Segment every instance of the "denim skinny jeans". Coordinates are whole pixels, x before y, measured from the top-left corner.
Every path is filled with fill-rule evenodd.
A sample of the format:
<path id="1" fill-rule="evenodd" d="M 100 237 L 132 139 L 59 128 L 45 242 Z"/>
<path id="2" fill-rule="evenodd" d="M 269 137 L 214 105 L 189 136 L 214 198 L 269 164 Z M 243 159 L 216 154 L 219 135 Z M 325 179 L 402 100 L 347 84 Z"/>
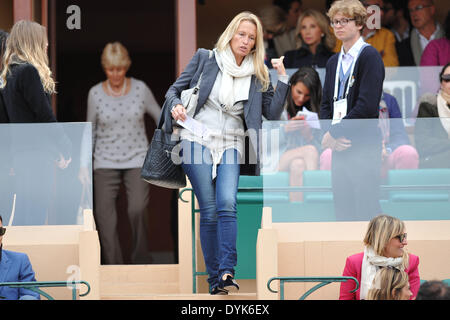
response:
<path id="1" fill-rule="evenodd" d="M 221 161 L 218 165 L 216 178 L 212 181 L 212 159 L 209 149 L 197 143 L 182 140 L 182 166 L 191 183 L 200 208 L 200 240 L 208 276 L 208 282 L 211 288 L 217 287 L 221 276 L 226 273 L 234 274 L 234 268 L 237 263 L 236 243 L 237 235 L 237 226 L 236 203 L 238 184 L 240 171 L 239 154 L 236 149 L 227 149 L 223 154 Z"/>

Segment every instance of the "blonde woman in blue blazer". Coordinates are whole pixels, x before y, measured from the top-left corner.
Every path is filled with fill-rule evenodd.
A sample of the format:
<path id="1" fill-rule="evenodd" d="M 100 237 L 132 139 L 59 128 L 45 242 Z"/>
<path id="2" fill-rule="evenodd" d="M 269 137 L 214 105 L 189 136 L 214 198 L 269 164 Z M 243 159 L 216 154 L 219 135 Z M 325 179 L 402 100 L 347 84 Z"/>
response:
<path id="1" fill-rule="evenodd" d="M 211 294 L 227 294 L 230 289 L 240 289 L 234 278 L 234 268 L 237 264 L 236 243 L 237 231 L 236 200 L 239 174 L 258 175 L 260 171 L 259 158 L 260 151 L 259 138 L 263 115 L 270 120 L 279 119 L 288 90 L 288 78 L 281 58 L 272 60 L 273 67 L 277 70 L 279 80 L 275 91 L 272 87 L 268 70 L 264 63 L 263 30 L 258 18 L 250 12 L 242 12 L 233 19 L 220 37 L 213 50 L 199 49 L 183 72 L 166 93 L 166 101 L 163 111 L 165 118 L 183 122 L 189 117 L 193 118 L 206 128 L 201 136 L 183 127 L 179 131 L 182 143 L 182 166 L 192 185 L 200 207 L 200 238 L 207 271 Z M 189 110 L 183 104 L 181 98 L 182 91 L 194 87 L 198 84 L 201 75 L 197 105 Z M 246 146 L 246 137 L 248 137 L 248 150 Z"/>

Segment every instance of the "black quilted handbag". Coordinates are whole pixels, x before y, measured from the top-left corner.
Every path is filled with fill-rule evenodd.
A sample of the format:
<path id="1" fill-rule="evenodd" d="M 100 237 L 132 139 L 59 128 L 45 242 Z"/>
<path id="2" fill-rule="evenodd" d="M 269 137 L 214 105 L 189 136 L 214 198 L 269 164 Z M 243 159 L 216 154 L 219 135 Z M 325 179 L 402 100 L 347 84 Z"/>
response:
<path id="1" fill-rule="evenodd" d="M 186 179 L 185 174 L 181 166 L 178 144 L 180 143 L 179 139 L 172 134 L 171 122 L 170 120 L 163 126 L 167 106 L 165 106 L 162 111 L 158 126 L 155 130 L 153 137 L 141 170 L 141 178 L 150 183 L 157 186 L 173 189 L 178 189 L 186 186 Z"/>

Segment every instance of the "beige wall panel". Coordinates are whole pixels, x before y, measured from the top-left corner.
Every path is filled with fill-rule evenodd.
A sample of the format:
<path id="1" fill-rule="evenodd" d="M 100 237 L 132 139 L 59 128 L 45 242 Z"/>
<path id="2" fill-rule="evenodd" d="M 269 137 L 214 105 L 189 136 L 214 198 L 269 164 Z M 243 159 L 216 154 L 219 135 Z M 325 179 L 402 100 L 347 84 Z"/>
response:
<path id="1" fill-rule="evenodd" d="M 53 244 L 55 245 L 11 245 L 5 248 L 8 250 L 26 253 L 28 256 L 35 272 L 37 281 L 67 281 L 71 274 L 67 272 L 69 266 L 78 266 L 78 245 L 73 244 L 59 245 Z M 42 288 L 42 290 L 48 293 L 54 298 L 58 300 L 62 299 L 69 300 L 72 298 L 72 291 L 65 288 Z M 86 288 L 83 286 L 82 291 Z M 41 299 L 46 300 L 42 296 Z"/>

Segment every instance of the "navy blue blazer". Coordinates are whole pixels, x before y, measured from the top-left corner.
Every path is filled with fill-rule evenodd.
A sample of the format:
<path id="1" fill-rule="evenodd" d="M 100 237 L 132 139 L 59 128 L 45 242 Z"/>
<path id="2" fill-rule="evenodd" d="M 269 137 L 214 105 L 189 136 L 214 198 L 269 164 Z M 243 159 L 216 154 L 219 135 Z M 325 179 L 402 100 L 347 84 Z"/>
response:
<path id="1" fill-rule="evenodd" d="M 252 175 L 259 175 L 260 169 L 259 163 L 260 141 L 260 130 L 262 127 L 262 115 L 271 120 L 278 120 L 283 110 L 283 106 L 287 95 L 289 86 L 281 81 L 277 82 L 276 91 L 270 83 L 267 91 L 262 92 L 262 85 L 255 76 L 252 76 L 248 101 L 244 101 L 244 120 L 245 130 L 249 130 L 249 144 L 252 155 L 249 159 L 257 159 L 256 163 L 251 163 L 241 167 L 241 174 Z M 202 79 L 199 90 L 198 103 L 194 115 L 195 116 L 204 105 L 212 89 L 219 71 L 219 68 L 214 55 L 210 56 L 210 51 L 200 48 L 195 54 L 187 66 L 175 82 L 168 90 L 165 96 L 166 100 L 163 107 L 162 113 L 166 119 L 171 119 L 171 108 L 178 104 L 182 104 L 180 97 L 182 91 L 186 89 L 194 87 L 197 83 L 200 76 L 203 72 Z"/>
<path id="2" fill-rule="evenodd" d="M 1 250 L 0 273 L 0 282 L 29 282 L 36 281 L 35 274 L 33 270 L 28 256 L 24 253 L 15 252 L 6 250 Z M 18 300 L 24 296 L 31 296 L 36 299 L 40 299 L 40 295 L 37 293 L 30 290 L 19 288 L 0 287 L 0 299 L 13 300 Z"/>
<path id="3" fill-rule="evenodd" d="M 364 48 L 358 57 L 353 74 L 355 80 L 353 86 L 349 89 L 349 93 L 347 99 L 347 114 L 340 123 L 331 126 L 331 121 L 324 126 L 325 131 L 329 131 L 334 138 L 345 137 L 353 141 L 361 140 L 368 135 L 372 137 L 381 138 L 378 128 L 378 121 L 363 122 L 357 121 L 345 121 L 348 119 L 378 119 L 379 115 L 379 106 L 382 94 L 385 71 L 384 65 L 381 57 L 378 51 L 373 47 L 369 45 Z M 326 67 L 326 73 L 323 91 L 323 97 L 320 110 L 320 119 L 332 119 L 334 107 L 333 101 L 336 71 L 339 55 L 341 53 L 335 53 L 328 61 Z"/>

